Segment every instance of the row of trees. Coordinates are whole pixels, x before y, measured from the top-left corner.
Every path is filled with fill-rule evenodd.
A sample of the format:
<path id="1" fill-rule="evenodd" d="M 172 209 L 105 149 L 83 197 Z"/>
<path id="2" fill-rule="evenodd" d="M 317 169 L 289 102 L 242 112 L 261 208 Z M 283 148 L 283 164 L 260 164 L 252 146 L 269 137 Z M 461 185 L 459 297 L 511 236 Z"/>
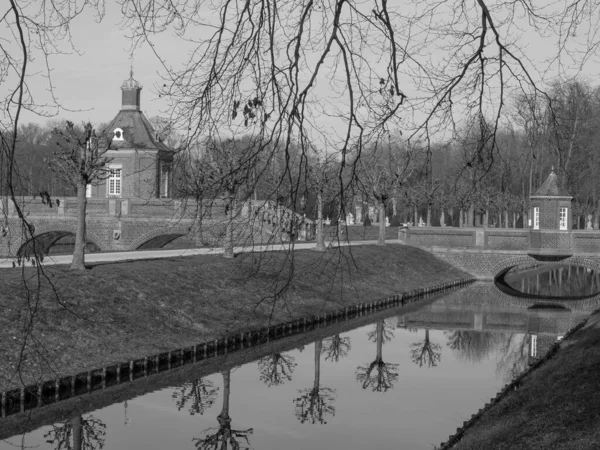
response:
<path id="1" fill-rule="evenodd" d="M 583 217 L 592 213 L 596 229 L 600 220 L 600 187 L 595 174 L 600 168 L 594 145 L 600 125 L 600 91 L 581 80 L 552 85 L 547 96 L 518 96 L 512 99 L 512 112 L 509 123 L 500 130 L 482 119 L 464 128 L 452 142 L 437 144 L 409 143 L 398 134 L 387 133 L 341 152 L 319 149 L 305 139 L 293 139 L 283 148 L 250 135 L 238 139 L 212 140 L 188 140 L 158 118 L 153 119 L 155 126 L 167 131 L 161 137 L 178 147 L 174 173 L 173 196 L 195 205 L 197 211 L 196 222 L 201 223 L 204 202 L 217 198 L 226 199 L 231 222 L 237 206 L 249 199 L 269 199 L 317 220 L 317 249 L 325 249 L 322 217 L 331 216 L 335 223 L 360 206 L 372 205 L 376 207 L 381 234 L 380 242 L 384 242 L 386 217 L 392 217 L 393 225 L 403 222 L 417 222 L 422 216 L 427 225 L 481 226 L 515 227 L 526 226 L 529 212 L 529 197 L 545 179 L 552 166 L 567 190 L 574 195 L 575 223 L 581 226 Z M 55 122 L 46 128 L 30 124 L 21 127 L 17 163 L 13 170 L 24 173 L 16 192 L 20 194 L 55 196 L 75 194 L 84 197 L 86 183 L 97 183 L 107 176 L 107 160 L 98 149 L 106 150 L 110 141 L 95 133 L 89 123 L 80 130 L 71 123 L 59 127 Z M 258 114 L 260 103 L 250 101 L 245 114 Z M 85 199 L 80 197 L 81 214 L 85 215 Z"/>

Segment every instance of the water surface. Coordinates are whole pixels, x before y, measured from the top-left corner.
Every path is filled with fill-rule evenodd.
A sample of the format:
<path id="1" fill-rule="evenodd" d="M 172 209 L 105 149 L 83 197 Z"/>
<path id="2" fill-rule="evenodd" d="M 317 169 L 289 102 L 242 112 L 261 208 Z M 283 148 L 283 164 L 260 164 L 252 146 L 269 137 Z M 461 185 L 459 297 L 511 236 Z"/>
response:
<path id="1" fill-rule="evenodd" d="M 534 362 L 571 327 L 583 319 L 599 305 L 598 301 L 572 302 L 567 310 L 537 310 L 531 301 L 508 297 L 490 284 L 477 284 L 425 303 L 420 309 L 390 311 L 389 318 L 378 314 L 376 322 L 349 331 L 335 332 L 328 336 L 324 329 L 312 343 L 299 344 L 297 339 L 279 347 L 276 353 L 238 366 L 235 354 L 224 356 L 208 374 L 205 361 L 185 369 L 185 379 L 169 387 L 129 398 L 93 411 L 84 407 L 93 394 L 119 397 L 109 389 L 72 400 L 71 411 L 84 411 L 57 418 L 58 404 L 38 409 L 37 415 L 51 410 L 47 417 L 53 424 L 0 441 L 0 449 L 28 448 L 183 449 L 301 449 L 314 448 L 341 449 L 431 449 L 445 440 L 504 385 Z M 11 419 L 27 422 L 27 412 Z"/>

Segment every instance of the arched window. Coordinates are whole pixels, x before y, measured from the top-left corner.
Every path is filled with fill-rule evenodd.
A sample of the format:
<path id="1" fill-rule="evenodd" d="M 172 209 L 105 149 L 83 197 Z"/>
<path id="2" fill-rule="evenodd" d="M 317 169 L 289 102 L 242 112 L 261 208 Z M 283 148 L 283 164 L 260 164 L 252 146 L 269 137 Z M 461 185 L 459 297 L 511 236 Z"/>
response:
<path id="1" fill-rule="evenodd" d="M 114 133 L 113 140 L 118 141 L 122 141 L 124 140 L 123 131 L 121 128 L 116 128 L 114 131 Z"/>

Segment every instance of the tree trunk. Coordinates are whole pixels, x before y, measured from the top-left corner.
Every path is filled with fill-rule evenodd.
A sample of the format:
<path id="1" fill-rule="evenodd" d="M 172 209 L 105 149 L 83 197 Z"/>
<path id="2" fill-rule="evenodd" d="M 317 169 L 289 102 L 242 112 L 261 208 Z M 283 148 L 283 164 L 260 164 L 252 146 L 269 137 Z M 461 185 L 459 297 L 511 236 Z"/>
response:
<path id="1" fill-rule="evenodd" d="M 224 247 L 223 258 L 234 258 L 233 237 L 233 231 L 234 205 L 233 195 L 230 192 L 229 201 L 229 209 L 225 234 Z"/>
<path id="2" fill-rule="evenodd" d="M 504 224 L 506 228 L 509 228 L 509 215 L 508 211 L 505 211 L 504 214 Z"/>
<path id="3" fill-rule="evenodd" d="M 82 428 L 82 416 L 77 416 L 73 418 L 72 417 L 71 422 L 73 441 L 73 450 L 82 450 L 83 437 Z"/>
<path id="4" fill-rule="evenodd" d="M 431 227 L 431 222 L 432 208 L 431 204 L 428 203 L 427 208 L 427 220 L 426 225 L 429 227 Z"/>
<path id="5" fill-rule="evenodd" d="M 446 226 L 445 221 L 445 213 L 443 208 L 442 207 L 440 214 L 440 225 L 441 227 L 445 227 Z"/>
<path id="6" fill-rule="evenodd" d="M 516 224 L 518 217 L 517 218 L 517 213 L 515 212 L 513 212 L 513 229 L 516 229 Z"/>
<path id="7" fill-rule="evenodd" d="M 385 206 L 383 202 L 380 202 L 379 217 L 379 236 L 377 244 L 380 245 L 385 245 L 385 235 L 386 231 L 385 216 Z"/>
<path id="8" fill-rule="evenodd" d="M 381 361 L 383 360 L 382 356 L 383 334 L 384 326 L 384 322 L 385 321 L 381 320 L 376 323 L 376 352 L 377 350 L 376 359 L 377 361 Z"/>
<path id="9" fill-rule="evenodd" d="M 202 221 L 203 209 L 202 199 L 196 199 L 196 211 L 193 230 L 194 236 L 195 247 L 201 247 L 204 245 L 203 240 Z"/>
<path id="10" fill-rule="evenodd" d="M 459 211 L 459 228 L 465 227 L 464 226 L 464 220 L 463 216 L 464 212 L 462 208 L 460 208 Z"/>
<path id="11" fill-rule="evenodd" d="M 313 392 L 318 394 L 320 387 L 320 358 L 322 350 L 322 340 L 318 340 L 313 344 L 315 345 L 314 364 L 314 377 Z"/>
<path id="12" fill-rule="evenodd" d="M 322 194 L 320 191 L 317 196 L 317 221 L 316 238 L 316 242 L 315 251 L 325 251 L 326 249 L 325 245 L 323 225 L 322 208 Z"/>
<path id="13" fill-rule="evenodd" d="M 413 220 L 414 226 L 416 226 L 418 225 L 418 208 L 415 204 L 414 209 L 414 222 Z"/>
<path id="14" fill-rule="evenodd" d="M 86 184 L 84 180 L 80 180 L 77 186 L 77 224 L 75 240 L 75 244 L 72 262 L 70 268 L 77 270 L 85 270 L 85 257 L 86 235 L 86 209 L 87 205 L 86 190 Z"/>
<path id="15" fill-rule="evenodd" d="M 231 370 L 226 370 L 228 371 L 222 372 L 223 380 L 223 403 L 221 412 L 218 417 L 219 422 L 222 426 L 222 422 L 226 422 L 230 421 L 229 410 L 230 386 L 230 378 Z"/>
<path id="16" fill-rule="evenodd" d="M 471 205 L 468 211 L 467 224 L 468 227 L 472 227 L 474 226 L 475 218 L 475 212 L 474 205 Z"/>

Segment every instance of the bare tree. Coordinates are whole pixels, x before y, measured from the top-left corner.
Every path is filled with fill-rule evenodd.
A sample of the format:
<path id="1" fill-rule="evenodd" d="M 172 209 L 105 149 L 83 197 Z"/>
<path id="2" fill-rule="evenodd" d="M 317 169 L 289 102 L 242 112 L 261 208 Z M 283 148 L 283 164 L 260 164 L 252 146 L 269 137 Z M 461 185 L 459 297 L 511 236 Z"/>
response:
<path id="1" fill-rule="evenodd" d="M 429 329 L 425 329 L 425 336 L 423 341 L 411 344 L 411 355 L 412 361 L 420 367 L 426 366 L 430 368 L 437 366 L 441 359 L 441 347 L 439 344 L 431 342 L 429 335 Z"/>
<path id="2" fill-rule="evenodd" d="M 82 134 L 77 131 L 72 122 L 67 121 L 64 129 L 55 128 L 53 132 L 57 140 L 58 151 L 54 152 L 54 157 L 49 160 L 52 169 L 63 179 L 75 186 L 77 191 L 77 222 L 75 244 L 71 269 L 85 270 L 86 224 L 86 217 L 87 199 L 86 194 L 87 186 L 106 179 L 111 174 L 107 164 L 112 160 L 104 155 L 110 148 L 110 140 L 105 138 L 102 144 L 90 123 L 85 124 Z"/>
<path id="3" fill-rule="evenodd" d="M 215 432 L 211 429 L 205 430 L 203 438 L 194 438 L 193 440 L 197 449 L 206 450 L 226 450 L 230 448 L 233 450 L 250 449 L 249 439 L 248 436 L 253 433 L 253 429 L 239 430 L 233 429 L 231 425 L 231 418 L 229 415 L 229 405 L 231 369 L 222 372 L 224 386 L 223 393 L 223 403 L 221 412 L 217 418 L 219 425 Z M 240 442 L 243 438 L 247 445 L 242 447 Z"/>
<path id="4" fill-rule="evenodd" d="M 314 367 L 315 373 L 313 387 L 299 391 L 300 396 L 294 399 L 295 407 L 295 414 L 298 419 L 302 423 L 308 422 L 313 424 L 318 423 L 326 423 L 327 416 L 335 415 L 335 408 L 333 404 L 335 400 L 335 391 L 331 388 L 320 386 L 320 361 L 322 350 L 322 341 L 319 340 L 314 343 L 315 347 L 314 354 Z"/>
<path id="5" fill-rule="evenodd" d="M 267 386 L 277 386 L 292 380 L 292 375 L 297 365 L 293 356 L 278 353 L 261 359 L 258 362 L 258 367 L 260 374 L 260 380 L 264 382 Z"/>
<path id="6" fill-rule="evenodd" d="M 384 392 L 393 387 L 398 379 L 398 364 L 386 362 L 383 360 L 382 350 L 384 342 L 391 340 L 393 336 L 393 331 L 386 328 L 385 320 L 381 320 L 376 323 L 374 332 L 369 333 L 369 339 L 376 341 L 376 358 L 367 366 L 358 366 L 356 376 L 357 381 L 361 383 L 363 389 L 371 388 L 375 392 Z"/>
<path id="7" fill-rule="evenodd" d="M 201 378 L 190 381 L 175 389 L 172 394 L 172 398 L 175 400 L 178 411 L 185 408 L 189 401 L 189 406 L 188 410 L 191 415 L 199 414 L 202 415 L 206 410 L 212 406 L 215 400 L 218 390 L 210 380 Z"/>
<path id="8" fill-rule="evenodd" d="M 334 362 L 338 362 L 341 359 L 347 356 L 350 350 L 351 346 L 350 337 L 343 337 L 338 334 L 326 339 L 324 343 L 323 351 L 325 355 L 325 360 L 329 360 Z"/>
<path id="9" fill-rule="evenodd" d="M 81 416 L 76 416 L 60 424 L 54 424 L 50 430 L 44 436 L 46 442 L 53 445 L 55 450 L 99 450 L 103 448 L 105 443 L 106 425 L 100 420 L 95 417 L 90 415 L 86 419 Z"/>

